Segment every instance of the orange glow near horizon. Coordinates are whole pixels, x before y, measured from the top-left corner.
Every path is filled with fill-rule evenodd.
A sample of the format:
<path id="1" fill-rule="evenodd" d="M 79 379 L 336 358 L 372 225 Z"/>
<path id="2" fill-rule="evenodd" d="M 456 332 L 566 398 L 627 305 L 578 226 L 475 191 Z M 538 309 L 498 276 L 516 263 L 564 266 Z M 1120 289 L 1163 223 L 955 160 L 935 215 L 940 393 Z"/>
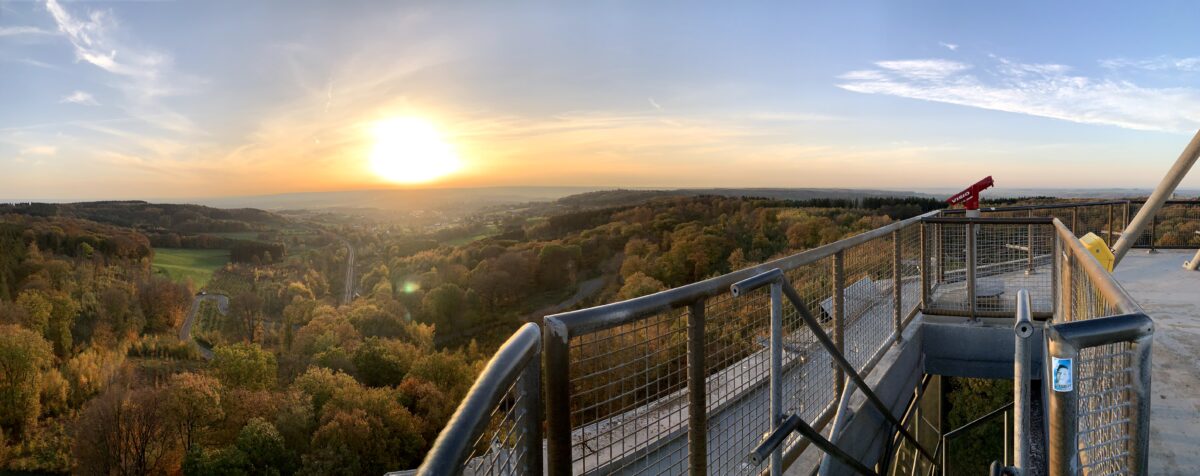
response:
<path id="1" fill-rule="evenodd" d="M 369 158 L 371 170 L 379 177 L 390 182 L 400 184 L 421 184 L 431 182 L 458 171 L 463 166 L 456 150 L 428 120 L 415 117 L 398 117 L 381 120 L 373 124 L 372 131 L 374 142 Z"/>

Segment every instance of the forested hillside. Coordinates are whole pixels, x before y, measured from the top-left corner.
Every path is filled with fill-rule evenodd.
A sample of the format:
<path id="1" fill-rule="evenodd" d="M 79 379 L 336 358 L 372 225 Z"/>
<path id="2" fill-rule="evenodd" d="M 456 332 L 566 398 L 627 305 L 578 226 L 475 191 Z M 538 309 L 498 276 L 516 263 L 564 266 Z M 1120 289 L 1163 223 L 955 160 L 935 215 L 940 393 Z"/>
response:
<path id="1" fill-rule="evenodd" d="M 922 200 L 835 202 L 809 203 L 753 198 L 666 196 L 618 206 L 579 205 L 575 211 L 545 215 L 526 209 L 486 215 L 451 226 L 416 232 L 406 227 L 364 223 L 293 222 L 248 212 L 181 217 L 190 208 L 138 203 L 79 204 L 50 210 L 32 206 L 0 216 L 0 404 L 1 464 L 9 470 L 93 474 L 375 474 L 416 467 L 497 344 L 517 325 L 548 313 L 648 294 L 833 241 L 922 211 Z M 202 296 L 189 279 L 169 278 L 153 269 L 157 248 L 146 232 L 178 235 L 181 243 L 210 233 L 189 231 L 198 223 L 226 219 L 253 225 L 262 237 L 216 236 L 264 248 L 216 266 Z M 355 300 L 342 302 L 350 244 L 356 252 Z"/>

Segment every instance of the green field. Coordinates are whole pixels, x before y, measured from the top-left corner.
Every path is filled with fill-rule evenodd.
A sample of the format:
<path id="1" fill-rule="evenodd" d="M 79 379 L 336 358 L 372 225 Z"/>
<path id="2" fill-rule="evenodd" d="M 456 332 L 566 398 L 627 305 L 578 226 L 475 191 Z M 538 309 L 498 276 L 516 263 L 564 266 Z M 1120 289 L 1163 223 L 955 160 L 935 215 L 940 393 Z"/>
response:
<path id="1" fill-rule="evenodd" d="M 259 235 L 263 232 L 255 231 L 245 231 L 243 232 L 217 232 L 203 233 L 206 235 L 216 236 L 218 237 L 250 241 L 259 241 Z"/>
<path id="2" fill-rule="evenodd" d="M 154 248 L 155 254 L 152 265 L 155 273 L 161 273 L 176 281 L 183 282 L 190 278 L 198 289 L 203 288 L 210 280 L 214 271 L 229 262 L 229 251 L 221 249 L 216 250 L 200 249 Z"/>

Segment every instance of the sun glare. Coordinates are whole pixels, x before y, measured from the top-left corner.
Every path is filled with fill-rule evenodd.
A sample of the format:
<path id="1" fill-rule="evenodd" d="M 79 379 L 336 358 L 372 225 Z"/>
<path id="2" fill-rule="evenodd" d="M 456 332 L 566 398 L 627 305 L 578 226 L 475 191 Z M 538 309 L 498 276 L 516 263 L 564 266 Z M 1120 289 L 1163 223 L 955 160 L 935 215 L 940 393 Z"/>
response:
<path id="1" fill-rule="evenodd" d="M 380 177 L 391 182 L 411 184 L 429 182 L 445 176 L 458 170 L 462 166 L 454 149 L 431 123 L 423 119 L 412 117 L 384 119 L 373 125 L 374 145 L 370 155 L 370 163 L 373 171 Z"/>

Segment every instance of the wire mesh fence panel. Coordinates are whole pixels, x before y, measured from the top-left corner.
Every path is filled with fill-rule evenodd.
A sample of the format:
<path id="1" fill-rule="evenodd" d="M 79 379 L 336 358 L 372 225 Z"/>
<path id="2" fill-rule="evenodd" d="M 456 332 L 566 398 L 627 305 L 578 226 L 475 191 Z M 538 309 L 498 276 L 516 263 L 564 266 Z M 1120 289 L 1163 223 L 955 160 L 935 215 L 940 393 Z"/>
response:
<path id="1" fill-rule="evenodd" d="M 1065 286 L 1063 290 L 1069 290 L 1070 308 L 1070 315 L 1062 316 L 1068 321 L 1074 321 L 1114 315 L 1118 312 L 1109 301 L 1090 279 L 1080 263 L 1080 259 L 1094 259 L 1089 256 L 1072 256 L 1069 265 L 1071 270 L 1069 286 Z"/>
<path id="2" fill-rule="evenodd" d="M 1156 215 L 1155 240 L 1155 246 L 1159 248 L 1195 248 L 1200 247 L 1200 218 L 1200 206 L 1193 204 L 1179 204 L 1167 203 Z"/>
<path id="3" fill-rule="evenodd" d="M 926 223 L 929 249 L 927 253 L 930 261 L 930 295 L 931 301 L 925 310 L 926 313 L 935 314 L 939 312 L 963 315 L 970 310 L 967 295 L 967 266 L 968 260 L 967 239 L 968 225 L 953 223 Z"/>
<path id="4" fill-rule="evenodd" d="M 539 418 L 536 414 L 528 411 L 528 400 L 537 398 L 521 391 L 524 376 L 517 379 L 505 392 L 500 404 L 492 410 L 488 427 L 474 443 L 472 452 L 467 458 L 462 470 L 463 476 L 522 475 L 528 466 L 523 464 L 530 455 L 526 454 L 529 436 L 522 429 L 527 428 L 530 419 Z M 531 365 L 540 365 L 535 360 Z"/>
<path id="5" fill-rule="evenodd" d="M 1048 314 L 1054 310 L 1051 292 L 1054 231 L 1052 224 L 1010 224 L 984 223 L 976 226 L 975 290 L 977 311 L 984 314 L 997 315 L 1012 315 L 1016 311 L 1014 298 L 1020 289 L 1026 289 L 1030 294 L 1033 312 Z"/>
<path id="6" fill-rule="evenodd" d="M 1133 417 L 1132 413 L 1135 400 L 1133 393 L 1133 344 L 1129 342 L 1119 342 L 1080 350 L 1077 387 L 1078 395 L 1077 413 L 1078 423 L 1077 427 L 1079 457 L 1083 468 L 1083 474 L 1132 474 Z"/>
<path id="7" fill-rule="evenodd" d="M 891 342 L 890 338 L 894 327 L 893 272 L 893 243 L 891 234 L 856 245 L 844 251 L 845 288 L 843 294 L 845 326 L 845 356 L 855 369 L 861 371 L 878 350 Z"/>
<path id="8" fill-rule="evenodd" d="M 921 293 L 921 284 L 920 275 L 921 265 L 921 224 L 916 224 L 905 227 L 900 231 L 901 251 L 901 279 L 902 285 L 901 302 L 902 318 L 905 317 L 920 305 Z"/>
<path id="9" fill-rule="evenodd" d="M 570 341 L 571 433 L 573 471 L 577 474 L 618 472 L 628 474 L 681 474 L 686 472 L 687 389 L 686 382 L 686 310 L 674 309 L 656 315 L 602 331 L 574 337 Z"/>

